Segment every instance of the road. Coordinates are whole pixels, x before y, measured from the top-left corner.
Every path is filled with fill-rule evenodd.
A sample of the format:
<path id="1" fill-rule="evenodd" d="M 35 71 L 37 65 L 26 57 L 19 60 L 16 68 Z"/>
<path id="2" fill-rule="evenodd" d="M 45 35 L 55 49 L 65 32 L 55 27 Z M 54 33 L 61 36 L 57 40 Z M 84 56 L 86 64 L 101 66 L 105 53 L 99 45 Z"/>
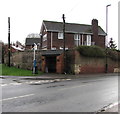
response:
<path id="1" fill-rule="evenodd" d="M 91 77 L 83 78 L 68 80 L 60 80 L 56 81 L 52 80 L 38 80 L 30 79 L 32 80 L 25 79 L 27 80 L 19 79 L 14 79 L 10 78 L 0 79 L 2 82 L 0 85 L 2 88 L 2 98 L 0 102 L 2 102 L 2 112 L 95 112 L 112 103 L 114 103 L 118 102 L 118 76 L 103 76 L 99 77 Z"/>

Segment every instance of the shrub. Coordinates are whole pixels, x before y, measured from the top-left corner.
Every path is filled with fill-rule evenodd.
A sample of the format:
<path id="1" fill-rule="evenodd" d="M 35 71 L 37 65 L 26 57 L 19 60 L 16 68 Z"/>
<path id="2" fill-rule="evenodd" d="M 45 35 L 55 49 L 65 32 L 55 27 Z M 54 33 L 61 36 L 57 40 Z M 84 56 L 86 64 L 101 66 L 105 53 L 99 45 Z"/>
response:
<path id="1" fill-rule="evenodd" d="M 113 60 L 120 60 L 120 51 L 116 50 L 108 49 L 107 53 L 108 51 L 108 57 L 112 59 Z"/>
<path id="2" fill-rule="evenodd" d="M 89 57 L 105 57 L 105 50 L 104 49 L 97 46 L 80 46 L 78 47 L 77 48 L 77 49 L 81 55 Z"/>

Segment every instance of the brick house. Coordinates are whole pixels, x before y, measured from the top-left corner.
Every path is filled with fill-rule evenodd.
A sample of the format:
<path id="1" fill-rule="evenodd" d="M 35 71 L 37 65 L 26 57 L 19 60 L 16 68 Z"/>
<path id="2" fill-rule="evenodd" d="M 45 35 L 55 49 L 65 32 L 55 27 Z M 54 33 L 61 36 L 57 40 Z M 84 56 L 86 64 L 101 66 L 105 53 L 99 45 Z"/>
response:
<path id="1" fill-rule="evenodd" d="M 27 50 L 31 49 L 30 50 L 33 48 L 34 42 L 37 46 L 37 50 L 38 49 L 40 48 L 41 40 L 40 38 L 26 38 L 25 45 L 25 49 Z"/>
<path id="2" fill-rule="evenodd" d="M 99 26 L 98 25 L 98 21 L 97 19 L 93 19 L 91 25 L 82 24 L 66 23 L 65 24 L 65 40 L 66 44 L 65 45 L 67 49 L 72 49 L 76 47 L 76 46 L 83 45 L 88 45 L 88 46 L 92 45 L 96 45 L 104 48 L 105 46 L 105 38 L 106 34 L 103 29 Z M 63 23 L 61 22 L 47 21 L 43 21 L 40 32 L 42 35 L 42 41 L 41 39 L 42 49 L 44 50 L 46 50 L 51 49 L 49 50 L 63 49 Z"/>
<path id="3" fill-rule="evenodd" d="M 63 23 L 61 22 L 47 21 L 43 21 L 41 28 L 40 33 L 42 37 L 41 38 L 41 48 L 42 50 L 46 50 L 42 56 L 42 71 L 44 71 L 62 73 L 64 72 L 64 68 L 66 68 L 64 65 L 64 61 L 63 46 L 64 42 L 63 37 Z M 92 25 L 79 24 L 69 23 L 65 23 L 65 48 L 69 50 L 69 49 L 73 49 L 78 46 L 81 45 L 86 45 L 88 46 L 95 45 L 99 46 L 103 48 L 105 47 L 105 38 L 106 34 L 103 29 L 99 26 L 98 25 L 98 20 L 94 19 L 92 21 Z M 74 54 L 73 55 L 74 57 Z"/>
<path id="4" fill-rule="evenodd" d="M 27 50 L 31 49 L 30 50 L 33 48 L 34 42 L 37 46 L 37 49 L 40 49 L 41 45 L 41 38 L 40 34 L 35 33 L 37 34 L 33 33 L 31 34 L 30 34 L 26 37 L 25 44 L 25 49 Z"/>

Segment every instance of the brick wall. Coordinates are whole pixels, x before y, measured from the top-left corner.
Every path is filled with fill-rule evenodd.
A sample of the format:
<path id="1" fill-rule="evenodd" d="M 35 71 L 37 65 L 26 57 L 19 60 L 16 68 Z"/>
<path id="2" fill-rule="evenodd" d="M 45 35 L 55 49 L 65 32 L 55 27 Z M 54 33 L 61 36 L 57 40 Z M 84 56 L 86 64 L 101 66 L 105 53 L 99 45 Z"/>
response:
<path id="1" fill-rule="evenodd" d="M 100 58 L 86 57 L 80 55 L 79 52 L 75 51 L 75 61 L 74 68 L 75 74 L 88 73 L 105 73 L 105 63 L 106 65 L 105 61 L 105 58 Z M 118 69 L 118 61 L 114 61 L 109 58 L 108 59 L 108 71 L 109 73 L 113 73 L 114 72 L 117 67 Z"/>
<path id="2" fill-rule="evenodd" d="M 60 56 L 57 56 L 56 60 L 57 58 L 56 63 L 56 73 L 63 73 L 64 71 L 64 57 L 62 53 Z"/>
<path id="3" fill-rule="evenodd" d="M 33 68 L 33 51 L 25 51 L 23 52 L 18 52 L 12 53 L 11 60 L 11 65 L 16 67 L 19 68 L 30 70 L 34 69 Z M 40 52 L 36 52 L 36 58 L 38 70 L 41 70 L 41 65 L 42 61 L 41 63 L 42 58 L 41 60 L 41 56 Z M 9 63 L 8 62 L 8 58 L 6 55 L 5 60 L 5 64 Z"/>
<path id="4" fill-rule="evenodd" d="M 47 49 L 51 49 L 51 38 L 52 40 L 52 47 L 58 49 L 60 49 L 61 46 L 63 48 L 64 43 L 63 42 L 64 40 L 62 39 L 58 39 L 58 32 L 52 32 L 52 36 L 51 37 L 51 32 L 48 32 L 47 35 Z M 72 49 L 75 48 L 74 38 L 74 34 L 72 33 L 66 33 L 65 36 L 65 41 L 66 48 Z M 101 35 L 98 36 L 95 32 L 92 36 L 92 42 L 95 42 L 95 45 L 99 46 L 103 48 L 105 47 L 105 37 Z M 86 39 L 87 35 L 84 34 L 83 37 L 83 43 L 85 43 L 87 38 Z M 82 33 L 81 36 L 81 44 L 79 45 L 82 45 Z M 44 43 L 45 45 L 45 42 Z"/>
<path id="5" fill-rule="evenodd" d="M 79 52 L 74 50 L 68 50 L 66 54 L 66 67 L 67 73 L 74 74 L 78 74 L 95 73 L 104 73 L 105 71 L 105 58 L 99 58 L 87 57 L 81 56 Z M 16 67 L 31 70 L 33 69 L 33 51 L 27 51 L 23 52 L 20 52 L 12 53 L 11 60 L 11 65 L 15 66 Z M 46 58 L 45 56 L 41 56 L 41 52 L 40 51 L 36 51 L 36 58 L 38 70 L 41 71 L 45 72 L 46 64 Z M 64 69 L 64 58 L 62 53 L 61 55 L 57 56 L 56 57 L 56 73 L 63 73 Z M 119 69 L 118 64 L 120 64 L 120 61 L 114 61 L 108 58 L 108 72 L 116 72 L 120 71 L 120 67 Z M 8 62 L 8 57 L 6 56 L 4 60 L 7 65 Z"/>
<path id="6" fill-rule="evenodd" d="M 41 60 L 42 59 L 41 71 L 43 72 L 46 72 L 46 60 L 45 56 L 42 56 Z"/>
<path id="7" fill-rule="evenodd" d="M 56 47 L 56 49 L 60 49 L 61 46 L 63 49 L 64 42 L 63 44 L 63 39 L 58 39 L 58 32 L 52 32 L 52 46 L 53 48 Z M 74 34 L 70 33 L 66 33 L 65 35 L 66 41 L 65 39 L 66 44 L 66 48 L 70 48 L 68 49 L 73 48 L 74 48 Z M 51 49 L 51 32 L 46 33 L 48 34 L 47 37 L 47 49 Z"/>
<path id="8" fill-rule="evenodd" d="M 103 47 L 101 48 L 105 48 L 105 37 L 101 35 L 99 35 L 98 38 L 97 42 L 98 46 Z"/>

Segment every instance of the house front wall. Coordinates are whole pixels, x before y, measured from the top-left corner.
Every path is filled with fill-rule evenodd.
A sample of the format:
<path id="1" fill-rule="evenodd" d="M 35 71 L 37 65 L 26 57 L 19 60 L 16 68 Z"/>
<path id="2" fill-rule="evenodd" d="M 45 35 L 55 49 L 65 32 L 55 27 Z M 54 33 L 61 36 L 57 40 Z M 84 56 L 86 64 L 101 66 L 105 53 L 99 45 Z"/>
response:
<path id="1" fill-rule="evenodd" d="M 64 44 L 64 40 L 62 39 L 58 39 L 58 32 L 47 32 L 47 49 L 62 49 Z M 74 46 L 74 34 L 70 33 L 66 33 L 65 36 L 65 47 L 69 49 L 74 48 L 75 44 Z"/>
<path id="2" fill-rule="evenodd" d="M 47 32 L 47 40 L 45 41 L 43 41 L 43 48 L 52 49 L 52 50 L 55 49 L 55 50 L 58 49 L 63 49 L 64 41 L 63 39 L 58 39 L 58 32 Z M 76 47 L 74 37 L 75 33 L 66 33 L 65 36 L 65 47 L 68 49 L 72 49 Z M 95 45 L 99 46 L 103 48 L 105 48 L 105 36 L 100 35 L 96 38 L 95 39 L 93 35 L 91 35 L 91 45 Z M 79 45 L 87 45 L 87 34 L 78 34 L 80 38 L 80 42 Z"/>
<path id="3" fill-rule="evenodd" d="M 99 35 L 98 38 L 99 39 L 98 42 L 98 46 L 103 47 L 101 48 L 105 48 L 105 36 Z"/>

